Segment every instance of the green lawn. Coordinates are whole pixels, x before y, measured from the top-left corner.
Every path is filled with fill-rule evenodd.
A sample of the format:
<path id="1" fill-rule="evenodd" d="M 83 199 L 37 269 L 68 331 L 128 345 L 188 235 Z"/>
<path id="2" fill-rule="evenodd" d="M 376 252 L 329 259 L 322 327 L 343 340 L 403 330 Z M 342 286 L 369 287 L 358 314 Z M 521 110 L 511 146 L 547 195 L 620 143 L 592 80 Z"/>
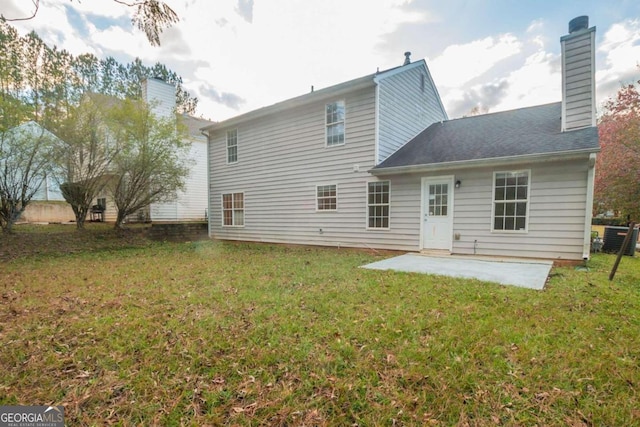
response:
<path id="1" fill-rule="evenodd" d="M 176 244 L 150 243 L 134 233 L 120 238 L 113 231 L 91 225 L 88 231 L 79 234 L 70 226 L 46 229 L 18 228 L 16 236 L 0 236 L 0 405 L 64 404 L 67 425 L 426 425 L 590 425 L 619 426 L 640 425 L 640 260 L 625 256 L 613 283 L 607 278 L 615 256 L 595 255 L 588 272 L 556 268 L 544 292 L 467 280 L 359 269 L 362 265 L 390 255 L 356 250 L 210 242 Z"/>

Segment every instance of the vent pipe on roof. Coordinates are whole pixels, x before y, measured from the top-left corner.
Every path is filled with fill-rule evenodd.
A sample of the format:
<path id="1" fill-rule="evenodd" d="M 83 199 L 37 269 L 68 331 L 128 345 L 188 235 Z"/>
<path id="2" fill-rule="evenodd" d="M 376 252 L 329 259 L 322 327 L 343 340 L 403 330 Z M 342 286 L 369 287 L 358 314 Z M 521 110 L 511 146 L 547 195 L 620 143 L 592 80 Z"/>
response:
<path id="1" fill-rule="evenodd" d="M 404 53 L 405 59 L 403 65 L 407 65 L 411 63 L 411 58 L 410 60 L 411 52 L 408 51 Z"/>

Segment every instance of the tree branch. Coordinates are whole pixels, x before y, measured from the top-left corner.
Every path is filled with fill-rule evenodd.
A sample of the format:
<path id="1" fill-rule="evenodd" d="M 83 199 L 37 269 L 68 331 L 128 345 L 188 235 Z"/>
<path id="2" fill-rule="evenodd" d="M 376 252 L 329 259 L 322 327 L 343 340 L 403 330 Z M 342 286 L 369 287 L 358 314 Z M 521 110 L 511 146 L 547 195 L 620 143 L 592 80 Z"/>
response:
<path id="1" fill-rule="evenodd" d="M 32 19 L 36 16 L 37 13 L 39 8 L 39 4 L 40 0 L 31 0 L 35 8 L 31 16 L 23 18 L 7 18 L 2 15 L 0 15 L 1 20 L 14 22 L 17 21 L 24 21 Z"/>
<path id="2" fill-rule="evenodd" d="M 165 2 L 158 0 L 134 0 L 130 1 L 124 0 L 111 0 L 117 3 L 128 7 L 135 8 L 132 19 L 132 22 L 136 27 L 144 32 L 150 44 L 156 46 L 160 46 L 160 39 L 159 37 L 163 30 L 178 22 L 179 18 L 175 11 L 168 6 Z M 24 21 L 32 19 L 37 15 L 39 8 L 40 0 L 31 0 L 35 8 L 31 16 L 22 18 L 6 18 L 0 14 L 0 21 Z"/>

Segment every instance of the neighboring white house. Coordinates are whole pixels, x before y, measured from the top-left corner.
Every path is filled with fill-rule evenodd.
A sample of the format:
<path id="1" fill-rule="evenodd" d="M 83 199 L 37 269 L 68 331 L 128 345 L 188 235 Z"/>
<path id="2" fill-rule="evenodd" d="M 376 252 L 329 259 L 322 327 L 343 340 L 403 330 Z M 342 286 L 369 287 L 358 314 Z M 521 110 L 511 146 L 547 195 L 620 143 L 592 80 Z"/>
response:
<path id="1" fill-rule="evenodd" d="M 203 127 L 213 123 L 209 121 L 184 114 L 177 117 L 187 129 L 190 146 L 188 157 L 191 162 L 189 175 L 186 180 L 185 189 L 177 193 L 174 201 L 152 204 L 149 209 L 150 221 L 185 221 L 204 220 L 208 217 L 207 206 L 208 191 L 207 186 L 207 140 L 200 130 Z M 176 99 L 174 86 L 161 80 L 152 78 L 145 80 L 143 87 L 143 99 L 153 106 L 155 114 L 165 118 L 175 114 Z"/>
<path id="2" fill-rule="evenodd" d="M 174 200 L 163 203 L 155 203 L 141 213 L 140 218 L 131 218 L 131 220 L 172 221 L 204 221 L 207 217 L 207 140 L 200 130 L 203 126 L 210 125 L 211 121 L 193 117 L 185 114 L 175 116 L 175 87 L 158 79 L 148 79 L 143 82 L 143 99 L 152 105 L 154 114 L 163 117 L 176 117 L 187 129 L 187 136 L 190 146 L 188 157 L 191 161 L 190 168 L 190 173 L 186 180 L 185 189 L 177 194 Z M 66 222 L 75 220 L 73 212 L 62 196 L 58 183 L 50 177 L 46 177 L 45 181 L 37 191 L 33 199 L 34 203 L 22 214 L 22 220 L 29 222 Z M 116 214 L 114 205 L 106 193 L 97 197 L 96 204 L 106 204 L 104 215 L 105 221 L 115 221 Z M 20 126 L 40 133 L 43 129 L 34 122 L 29 122 Z"/>
<path id="3" fill-rule="evenodd" d="M 206 220 L 208 216 L 208 205 L 207 201 L 208 195 L 207 152 L 207 140 L 200 130 L 203 126 L 210 125 L 211 121 L 186 115 L 182 115 L 180 119 L 183 125 L 187 127 L 190 146 L 188 156 L 191 160 L 190 171 L 185 184 L 185 189 L 178 193 L 174 201 L 162 203 L 155 203 L 150 206 L 150 220 L 155 221 L 187 221 Z"/>
<path id="4" fill-rule="evenodd" d="M 209 223 L 211 237 L 222 239 L 410 250 L 438 250 L 450 253 L 580 260 L 589 256 L 590 230 L 595 158 L 599 148 L 595 118 L 594 55 L 595 28 L 588 28 L 588 18 L 582 16 L 570 22 L 570 33 L 562 38 L 562 102 L 449 121 L 424 60 L 410 63 L 408 55 L 404 65 L 323 89 L 205 127 L 209 142 Z"/>

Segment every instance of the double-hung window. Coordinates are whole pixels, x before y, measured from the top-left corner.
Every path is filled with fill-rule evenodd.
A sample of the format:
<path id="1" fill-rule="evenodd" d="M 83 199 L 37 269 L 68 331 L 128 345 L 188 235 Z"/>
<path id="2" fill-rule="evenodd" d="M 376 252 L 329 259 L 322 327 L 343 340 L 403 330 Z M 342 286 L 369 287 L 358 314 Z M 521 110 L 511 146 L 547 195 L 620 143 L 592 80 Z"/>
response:
<path id="1" fill-rule="evenodd" d="M 334 183 L 333 185 L 320 185 L 316 187 L 317 209 L 319 211 L 333 211 L 337 210 L 337 187 Z"/>
<path id="2" fill-rule="evenodd" d="M 244 226 L 244 193 L 224 193 L 222 197 L 223 226 Z"/>
<path id="3" fill-rule="evenodd" d="M 238 136 L 237 129 L 227 131 L 226 139 L 227 155 L 227 163 L 236 163 L 238 160 Z"/>
<path id="4" fill-rule="evenodd" d="M 326 146 L 330 146 L 341 145 L 345 143 L 345 106 L 344 101 L 339 101 L 327 104 L 326 105 L 325 117 L 326 125 Z"/>
<path id="5" fill-rule="evenodd" d="M 529 195 L 530 171 L 513 171 L 511 172 L 494 172 L 494 184 L 493 231 L 527 231 L 527 224 Z"/>
<path id="6" fill-rule="evenodd" d="M 389 228 L 390 208 L 390 181 L 377 181 L 367 183 L 367 224 L 368 228 L 377 229 L 385 229 Z"/>

